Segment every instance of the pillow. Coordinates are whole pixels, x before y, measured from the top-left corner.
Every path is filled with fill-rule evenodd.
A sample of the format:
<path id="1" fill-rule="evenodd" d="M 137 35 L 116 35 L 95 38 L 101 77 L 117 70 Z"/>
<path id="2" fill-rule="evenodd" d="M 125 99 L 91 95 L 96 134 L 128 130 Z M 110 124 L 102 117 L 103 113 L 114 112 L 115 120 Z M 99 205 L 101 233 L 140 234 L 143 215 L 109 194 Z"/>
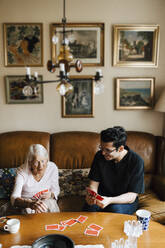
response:
<path id="1" fill-rule="evenodd" d="M 60 193 L 59 198 L 61 197 L 75 195 L 83 196 L 86 195 L 86 188 L 89 184 L 89 180 L 88 176 L 90 168 L 87 168 L 83 169 L 59 169 L 59 179 Z"/>
<path id="2" fill-rule="evenodd" d="M 72 187 L 72 169 L 58 169 L 59 173 L 59 181 L 60 191 L 59 198 L 62 197 L 71 195 Z"/>
<path id="3" fill-rule="evenodd" d="M 4 169 L 0 169 L 0 199 L 4 199 L 4 198 L 8 199 L 10 196 L 12 192 L 15 180 L 16 172 L 16 168 L 2 168 Z"/>
<path id="4" fill-rule="evenodd" d="M 73 178 L 72 187 L 72 195 L 74 195 L 85 196 L 86 194 L 86 188 L 89 184 L 90 179 L 88 177 L 88 173 L 89 175 L 90 168 L 86 168 L 82 169 L 73 169 L 72 173 Z"/>

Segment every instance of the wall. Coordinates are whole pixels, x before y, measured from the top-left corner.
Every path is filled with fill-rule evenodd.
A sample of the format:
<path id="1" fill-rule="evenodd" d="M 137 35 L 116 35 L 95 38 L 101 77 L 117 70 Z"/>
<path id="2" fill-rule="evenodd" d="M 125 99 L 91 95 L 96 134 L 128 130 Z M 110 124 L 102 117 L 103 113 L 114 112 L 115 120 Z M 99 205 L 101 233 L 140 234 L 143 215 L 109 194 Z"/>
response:
<path id="1" fill-rule="evenodd" d="M 10 104 L 6 104 L 5 94 L 4 79 L 5 75 L 25 75 L 25 68 L 19 67 L 12 68 L 8 67 L 4 67 L 3 29 L 2 23 L 11 22 L 42 22 L 44 29 L 44 67 L 32 68 L 33 72 L 37 70 L 40 74 L 43 74 L 44 79 L 55 79 L 55 75 L 48 72 L 46 68 L 47 59 L 50 59 L 50 49 L 49 24 L 53 22 L 61 22 L 63 13 L 62 9 L 63 5 L 63 0 L 0 0 L 0 71 L 0 132 L 16 130 L 39 130 L 53 132 L 68 130 L 82 130 L 99 131 L 105 128 L 115 125 L 122 125 L 128 130 L 133 130 L 146 131 L 158 135 L 162 135 L 163 114 L 152 110 L 129 110 L 125 111 L 121 110 L 114 110 L 114 78 L 123 76 L 128 77 L 156 77 L 156 100 L 159 96 L 161 91 L 164 86 L 165 70 L 165 62 L 164 58 L 165 52 L 165 21 L 164 17 L 165 9 L 165 0 L 82 0 L 66 0 L 66 14 L 68 22 L 105 22 L 105 66 L 101 68 L 104 75 L 105 93 L 95 97 L 94 108 L 94 118 L 61 118 L 61 101 L 60 97 L 56 91 L 56 84 L 48 84 L 44 85 L 44 104 Z M 158 68 L 126 68 L 112 67 L 112 24 L 160 24 L 160 47 L 159 64 Z M 94 74 L 96 68 L 85 67 L 82 74 Z"/>

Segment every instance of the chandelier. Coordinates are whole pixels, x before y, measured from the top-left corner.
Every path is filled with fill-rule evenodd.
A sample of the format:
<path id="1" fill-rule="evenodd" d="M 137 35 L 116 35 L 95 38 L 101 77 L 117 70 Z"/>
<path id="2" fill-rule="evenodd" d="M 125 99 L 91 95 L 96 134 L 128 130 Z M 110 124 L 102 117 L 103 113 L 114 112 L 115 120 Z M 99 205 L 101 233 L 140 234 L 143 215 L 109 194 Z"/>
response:
<path id="1" fill-rule="evenodd" d="M 26 84 L 23 89 L 23 94 L 26 96 L 37 95 L 38 93 L 38 84 L 53 83 L 58 83 L 56 89 L 59 93 L 60 95 L 64 96 L 69 93 L 72 92 L 73 88 L 72 83 L 71 85 L 69 75 L 70 69 L 71 67 L 75 67 L 76 72 L 80 73 L 83 69 L 83 65 L 81 61 L 77 60 L 74 64 L 70 65 L 73 60 L 73 56 L 70 50 L 69 44 L 69 40 L 66 36 L 69 32 L 72 36 L 73 39 L 73 30 L 66 30 L 66 25 L 65 4 L 65 0 L 63 0 L 63 10 L 62 27 L 62 31 L 56 31 L 55 35 L 52 38 L 52 42 L 55 44 L 59 43 L 58 42 L 58 37 L 56 36 L 57 32 L 62 34 L 62 42 L 60 48 L 60 52 L 57 58 L 58 62 L 55 64 L 50 60 L 48 60 L 47 65 L 47 70 L 52 73 L 56 71 L 56 68 L 59 68 L 59 75 L 56 77 L 59 79 L 53 80 L 38 81 L 38 72 L 35 72 L 34 75 L 31 75 L 31 71 L 30 67 L 26 67 L 26 77 L 24 81 Z M 95 81 L 94 88 L 94 93 L 97 95 L 103 92 L 104 90 L 104 86 L 102 80 L 103 77 L 101 69 L 98 69 L 93 77 L 94 81 Z"/>

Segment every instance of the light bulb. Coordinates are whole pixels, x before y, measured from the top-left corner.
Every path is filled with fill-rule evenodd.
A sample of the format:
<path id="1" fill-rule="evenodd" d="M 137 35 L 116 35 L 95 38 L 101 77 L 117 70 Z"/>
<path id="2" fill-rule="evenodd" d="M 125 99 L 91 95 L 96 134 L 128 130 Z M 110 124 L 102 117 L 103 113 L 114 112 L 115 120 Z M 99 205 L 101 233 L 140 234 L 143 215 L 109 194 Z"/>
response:
<path id="1" fill-rule="evenodd" d="M 32 96 L 33 92 L 33 90 L 31 86 L 25 86 L 22 91 L 25 96 Z"/>
<path id="2" fill-rule="evenodd" d="M 95 83 L 94 90 L 94 94 L 97 95 L 102 94 L 104 91 L 104 86 L 103 82 L 99 80 L 100 81 L 96 81 Z"/>
<path id="3" fill-rule="evenodd" d="M 56 35 L 53 35 L 52 39 L 52 43 L 55 44 L 57 44 L 59 39 Z"/>
<path id="4" fill-rule="evenodd" d="M 75 41 L 75 37 L 74 34 L 71 34 L 68 38 L 69 42 L 72 43 Z"/>

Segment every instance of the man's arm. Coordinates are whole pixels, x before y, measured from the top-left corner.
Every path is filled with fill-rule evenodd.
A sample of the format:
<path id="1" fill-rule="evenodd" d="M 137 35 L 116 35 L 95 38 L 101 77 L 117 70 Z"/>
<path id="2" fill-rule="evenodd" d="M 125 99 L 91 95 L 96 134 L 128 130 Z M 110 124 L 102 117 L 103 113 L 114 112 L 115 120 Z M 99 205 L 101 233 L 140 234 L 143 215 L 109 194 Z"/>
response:
<path id="1" fill-rule="evenodd" d="M 96 200 L 96 201 L 95 205 L 96 204 L 102 208 L 104 208 L 110 204 L 126 204 L 133 203 L 135 200 L 138 194 L 133 192 L 127 192 L 129 193 L 125 193 L 118 196 L 112 197 L 104 197 L 103 195 L 104 199 L 102 201 Z"/>

